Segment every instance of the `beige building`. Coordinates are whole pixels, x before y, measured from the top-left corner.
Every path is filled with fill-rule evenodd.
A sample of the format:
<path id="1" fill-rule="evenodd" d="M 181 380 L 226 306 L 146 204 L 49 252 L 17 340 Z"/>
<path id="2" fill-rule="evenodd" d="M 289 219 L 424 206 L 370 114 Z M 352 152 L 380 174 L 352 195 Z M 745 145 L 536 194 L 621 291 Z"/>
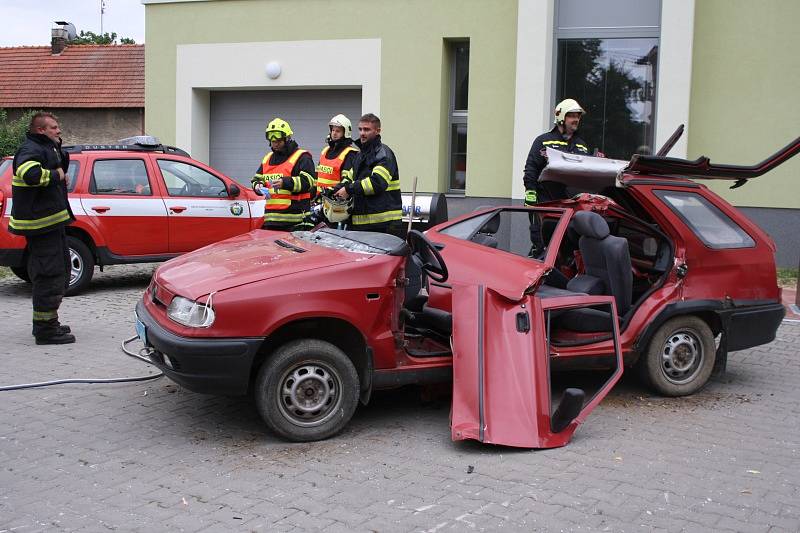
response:
<path id="1" fill-rule="evenodd" d="M 658 148 L 679 124 L 686 124 L 686 134 L 669 155 L 680 157 L 709 156 L 714 162 L 755 164 L 796 137 L 800 114 L 794 97 L 800 82 L 794 21 L 800 17 L 800 3 L 790 0 L 755 3 L 745 0 L 436 0 L 338 0 L 334 3 L 323 0 L 142 0 L 146 7 L 146 131 L 181 147 L 237 179 L 247 181 L 264 152 L 263 128 L 276 115 L 290 121 L 301 144 L 314 151 L 321 149 L 329 117 L 342 111 L 353 119 L 363 112 L 377 113 L 384 122 L 383 138 L 398 155 L 402 187 L 408 191 L 415 176 L 422 191 L 447 193 L 451 216 L 481 205 L 517 201 L 523 197 L 522 172 L 532 138 L 552 126 L 551 109 L 561 97 L 576 97 L 587 110 L 581 133 L 591 146 L 617 159 Z M 777 240 L 779 265 L 798 265 L 800 217 L 800 160 L 795 160 L 735 191 L 716 184 L 715 189 L 762 225 Z"/>

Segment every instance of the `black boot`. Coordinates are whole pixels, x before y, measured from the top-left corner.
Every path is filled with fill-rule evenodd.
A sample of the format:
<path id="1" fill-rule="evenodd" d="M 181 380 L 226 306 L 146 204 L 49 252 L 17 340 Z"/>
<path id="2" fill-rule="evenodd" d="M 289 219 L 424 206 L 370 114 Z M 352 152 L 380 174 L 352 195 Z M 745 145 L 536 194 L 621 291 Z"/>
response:
<path id="1" fill-rule="evenodd" d="M 65 333 L 57 332 L 56 334 L 48 336 L 36 337 L 36 345 L 46 345 L 67 344 L 74 343 L 76 340 L 75 336 L 69 333 Z"/>

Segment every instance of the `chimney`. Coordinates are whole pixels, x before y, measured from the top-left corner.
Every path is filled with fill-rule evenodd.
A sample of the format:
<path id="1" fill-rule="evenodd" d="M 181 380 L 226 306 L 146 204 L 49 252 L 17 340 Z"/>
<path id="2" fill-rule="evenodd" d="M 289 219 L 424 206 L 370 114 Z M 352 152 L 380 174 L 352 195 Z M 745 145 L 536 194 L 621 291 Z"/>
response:
<path id="1" fill-rule="evenodd" d="M 58 55 L 65 49 L 69 42 L 77 37 L 77 33 L 74 24 L 64 21 L 56 21 L 57 27 L 51 29 L 51 51 L 52 55 Z"/>

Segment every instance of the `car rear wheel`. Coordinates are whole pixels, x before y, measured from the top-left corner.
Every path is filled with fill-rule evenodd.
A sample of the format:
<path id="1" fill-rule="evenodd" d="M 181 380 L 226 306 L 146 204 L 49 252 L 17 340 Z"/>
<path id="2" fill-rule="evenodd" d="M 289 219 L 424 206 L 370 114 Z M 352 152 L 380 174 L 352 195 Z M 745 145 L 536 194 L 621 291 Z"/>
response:
<path id="1" fill-rule="evenodd" d="M 713 333 L 707 324 L 700 318 L 693 316 L 681 316 L 669 320 L 656 331 L 646 352 L 639 361 L 640 376 L 657 392 L 666 396 L 685 396 L 695 393 L 705 385 L 710 377 L 714 366 L 716 350 Z"/>
<path id="2" fill-rule="evenodd" d="M 26 282 L 30 283 L 31 279 L 28 273 L 26 266 L 21 266 L 19 267 L 10 267 L 10 270 L 20 279 Z"/>
<path id="3" fill-rule="evenodd" d="M 70 272 L 68 273 L 69 279 L 69 285 L 65 295 L 70 296 L 76 295 L 86 289 L 90 283 L 93 275 L 95 263 L 93 254 L 87 245 L 82 241 L 76 237 L 68 236 L 67 241 L 69 252 Z"/>
<path id="4" fill-rule="evenodd" d="M 359 395 L 359 380 L 355 367 L 347 356 L 338 348 L 330 343 L 314 339 L 292 341 L 282 346 L 264 362 L 258 374 L 255 387 L 255 398 L 259 413 L 271 430 L 286 439 L 299 442 L 322 440 L 338 433 L 346 426 L 355 411 Z"/>

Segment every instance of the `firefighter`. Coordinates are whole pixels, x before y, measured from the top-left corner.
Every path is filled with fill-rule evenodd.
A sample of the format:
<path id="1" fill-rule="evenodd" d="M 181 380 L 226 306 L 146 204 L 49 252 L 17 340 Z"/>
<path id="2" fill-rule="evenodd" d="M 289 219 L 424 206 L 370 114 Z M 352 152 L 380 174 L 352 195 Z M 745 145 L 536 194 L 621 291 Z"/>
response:
<path id="1" fill-rule="evenodd" d="M 353 145 L 351 121 L 344 114 L 339 114 L 331 118 L 329 125 L 329 134 L 327 138 L 327 146 L 322 150 L 317 167 L 317 192 L 321 193 L 323 189 L 334 187 L 344 180 L 352 181 L 352 168 L 358 149 Z"/>
<path id="2" fill-rule="evenodd" d="M 309 152 L 299 148 L 297 143 L 292 138 L 293 132 L 288 122 L 280 118 L 274 118 L 267 126 L 265 134 L 272 151 L 266 154 L 252 179 L 253 187 L 256 192 L 261 192 L 267 196 L 263 228 L 272 230 L 287 231 L 310 229 L 311 225 L 309 220 L 310 200 L 316 186 L 316 175 L 313 159 Z"/>
<path id="3" fill-rule="evenodd" d="M 402 202 L 397 161 L 393 151 L 381 141 L 381 121 L 376 115 L 369 113 L 361 117 L 358 125 L 359 139 L 355 144 L 360 149 L 353 164 L 353 181 L 346 180 L 334 194 L 342 200 L 352 197 L 354 202 L 351 217 L 351 228 L 355 230 L 384 232 L 402 236 L 403 232 L 402 221 Z"/>
<path id="4" fill-rule="evenodd" d="M 588 155 L 589 151 L 585 141 L 578 136 L 577 132 L 582 116 L 585 112 L 575 99 L 565 99 L 556 106 L 554 112 L 554 125 L 553 129 L 536 137 L 528 155 L 524 171 L 525 205 L 530 206 L 567 197 L 566 187 L 562 184 L 553 182 L 539 182 L 538 178 L 547 163 L 546 156 L 546 148 L 550 148 L 564 152 Z M 531 214 L 530 235 L 532 246 L 530 253 L 532 257 L 540 256 L 544 248 L 539 226 L 537 219 Z"/>
<path id="5" fill-rule="evenodd" d="M 33 324 L 32 333 L 38 345 L 75 343 L 75 338 L 68 326 L 59 324 L 58 310 L 69 283 L 70 265 L 65 226 L 75 220 L 68 202 L 66 173 L 69 166 L 69 154 L 61 149 L 61 131 L 56 117 L 50 113 L 40 112 L 32 117 L 25 140 L 15 155 L 13 161 L 12 195 L 13 201 L 9 227 L 11 233 L 24 236 L 27 242 L 28 270 L 32 285 Z"/>

